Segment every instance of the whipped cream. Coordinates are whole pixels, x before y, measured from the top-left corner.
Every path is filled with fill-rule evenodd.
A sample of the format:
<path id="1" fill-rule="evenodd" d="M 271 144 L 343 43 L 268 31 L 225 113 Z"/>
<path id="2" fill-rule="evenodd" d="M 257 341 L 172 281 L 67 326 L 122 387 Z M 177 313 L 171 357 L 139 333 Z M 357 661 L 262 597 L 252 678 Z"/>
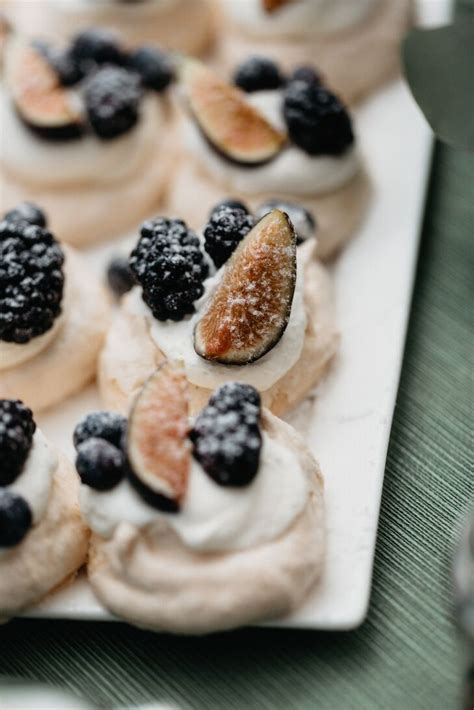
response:
<path id="1" fill-rule="evenodd" d="M 2 89 L 0 97 L 0 121 L 4 135 L 8 135 L 8 140 L 3 141 L 1 160 L 5 167 L 25 182 L 46 187 L 68 187 L 86 184 L 91 187 L 127 180 L 137 173 L 151 159 L 163 132 L 165 113 L 163 102 L 158 96 L 148 95 L 143 98 L 140 105 L 140 115 L 137 124 L 126 133 L 110 141 L 104 141 L 89 133 L 76 140 L 54 142 L 42 139 L 34 134 L 21 120 L 17 114 L 11 96 Z"/>
<path id="2" fill-rule="evenodd" d="M 34 338 L 28 342 L 23 344 L 8 342 L 0 340 L 0 370 L 8 369 L 19 365 L 31 359 L 47 348 L 49 344 L 53 341 L 63 324 L 65 316 L 63 311 L 55 321 L 52 327 L 42 335 Z"/>
<path id="3" fill-rule="evenodd" d="M 346 29 L 360 22 L 366 18 L 370 11 L 374 9 L 379 0 L 292 0 L 272 12 L 265 11 L 262 0 L 226 0 L 225 7 L 230 19 L 244 32 L 254 36 L 273 38 L 295 38 L 308 39 L 314 36 L 336 32 Z"/>
<path id="4" fill-rule="evenodd" d="M 8 342 L 0 340 L 0 371 L 16 367 L 38 355 L 48 347 L 59 334 L 61 329 L 69 316 L 73 299 L 73 289 L 67 274 L 66 268 L 68 257 L 67 251 L 65 251 L 65 282 L 62 303 L 62 310 L 60 315 L 56 318 L 52 328 L 43 334 L 32 339 L 28 342 L 23 344 Z"/>
<path id="5" fill-rule="evenodd" d="M 58 464 L 57 456 L 53 449 L 40 430 L 37 429 L 34 435 L 31 449 L 22 471 L 18 477 L 7 489 L 19 495 L 26 500 L 32 513 L 33 525 L 38 524 L 45 515 L 47 508 L 52 486 L 53 476 Z M 0 546 L 0 557 L 3 550 Z M 10 550 L 6 548 L 3 552 Z"/>
<path id="6" fill-rule="evenodd" d="M 251 484 L 243 488 L 229 488 L 220 486 L 211 479 L 194 459 L 190 471 L 188 489 L 180 511 L 175 514 L 163 513 L 148 505 L 136 492 L 126 479 L 109 492 L 98 492 L 82 484 L 80 492 L 81 511 L 87 523 L 94 532 L 105 538 L 111 537 L 119 523 L 127 522 L 139 528 L 152 524 L 157 535 L 168 526 L 172 528 L 187 547 L 204 552 L 236 550 L 255 546 L 275 539 L 287 529 L 305 506 L 308 494 L 308 483 L 295 453 L 263 433 L 259 471 Z"/>
<path id="7" fill-rule="evenodd" d="M 234 164 L 222 157 L 207 142 L 192 119 L 185 122 L 185 141 L 189 151 L 195 157 L 203 171 L 230 190 L 238 193 L 252 195 L 256 193 L 276 194 L 280 193 L 297 197 L 311 196 L 333 190 L 349 182 L 356 174 L 360 167 L 360 157 L 354 145 L 340 156 L 321 155 L 311 156 L 292 143 L 287 146 L 272 160 L 265 164 L 253 167 Z M 286 131 L 283 117 L 282 106 L 282 91 L 261 91 L 249 94 L 246 99 L 263 114 L 268 121 L 278 129 Z"/>
<path id="8" fill-rule="evenodd" d="M 225 365 L 203 359 L 194 351 L 193 338 L 194 328 L 209 299 L 215 290 L 221 278 L 225 267 L 221 268 L 216 274 L 205 281 L 205 293 L 195 304 L 196 312 L 192 317 L 178 322 L 156 320 L 141 298 L 141 289 L 137 286 L 130 295 L 128 305 L 132 312 L 145 317 L 149 323 L 150 335 L 157 346 L 167 358 L 182 360 L 187 378 L 192 384 L 208 389 L 214 389 L 232 379 L 252 385 L 261 391 L 265 391 L 284 376 L 299 359 L 304 343 L 307 318 L 304 304 L 303 279 L 300 256 L 298 253 L 298 269 L 290 317 L 286 329 L 278 343 L 265 355 L 254 362 L 244 366 Z"/>

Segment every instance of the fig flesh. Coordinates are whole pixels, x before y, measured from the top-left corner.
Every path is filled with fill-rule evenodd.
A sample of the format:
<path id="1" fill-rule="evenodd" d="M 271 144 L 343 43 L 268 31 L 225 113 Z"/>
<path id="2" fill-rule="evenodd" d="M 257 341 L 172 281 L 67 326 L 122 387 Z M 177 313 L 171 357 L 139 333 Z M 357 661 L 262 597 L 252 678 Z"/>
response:
<path id="1" fill-rule="evenodd" d="M 290 315 L 296 280 L 296 235 L 288 216 L 276 208 L 260 220 L 246 236 L 234 252 L 224 268 L 221 280 L 196 326 L 194 333 L 194 347 L 197 354 L 206 359 L 229 365 L 246 365 L 259 359 L 273 348 L 281 338 L 287 326 Z"/>
<path id="2" fill-rule="evenodd" d="M 186 60 L 182 65 L 181 78 L 191 111 L 201 131 L 211 146 L 229 160 L 237 163 L 251 166 L 268 162 L 279 153 L 286 139 L 285 134 L 274 128 L 259 111 L 248 103 L 244 92 L 219 78 L 213 72 L 196 60 Z"/>
<path id="3" fill-rule="evenodd" d="M 76 138 L 82 134 L 84 127 L 79 105 L 75 103 L 70 92 L 61 85 L 57 73 L 40 51 L 33 46 L 19 43 L 9 51 L 7 61 L 7 80 L 16 110 L 23 121 L 35 132 L 45 138 L 52 140 L 62 140 Z"/>
<path id="4" fill-rule="evenodd" d="M 187 489 L 191 458 L 191 446 L 187 436 L 188 432 L 188 410 L 187 383 L 183 368 L 175 363 L 165 362 L 147 381 L 136 399 L 129 418 L 127 438 L 127 452 L 131 470 L 129 474 L 130 481 L 137 491 L 148 503 L 161 510 L 168 512 L 177 512 Z"/>

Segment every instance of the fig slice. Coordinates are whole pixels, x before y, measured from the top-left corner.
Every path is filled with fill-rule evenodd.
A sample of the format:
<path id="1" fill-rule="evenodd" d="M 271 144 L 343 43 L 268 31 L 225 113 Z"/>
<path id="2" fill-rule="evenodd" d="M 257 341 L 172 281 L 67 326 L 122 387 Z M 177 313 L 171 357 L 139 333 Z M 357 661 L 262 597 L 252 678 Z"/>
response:
<path id="1" fill-rule="evenodd" d="M 241 242 L 224 268 L 221 281 L 214 292 L 194 330 L 194 347 L 197 354 L 206 359 L 229 365 L 245 365 L 255 361 L 271 350 L 278 342 L 286 329 L 290 315 L 296 280 L 296 235 L 290 220 L 285 212 L 275 209 L 260 220 Z"/>
<path id="2" fill-rule="evenodd" d="M 286 139 L 285 134 L 274 128 L 259 111 L 248 103 L 245 93 L 236 87 L 225 82 L 197 60 L 184 60 L 181 71 L 181 79 L 191 111 L 201 131 L 211 146 L 229 160 L 246 165 L 256 165 L 270 161 L 279 153 Z"/>
<path id="3" fill-rule="evenodd" d="M 161 510 L 168 512 L 177 512 L 187 489 L 191 458 L 191 445 L 188 439 L 188 409 L 187 382 L 183 367 L 177 363 L 167 361 L 148 379 L 135 401 L 129 418 L 127 438 L 127 452 L 131 470 L 129 474 L 130 481 L 137 491 L 148 503 Z"/>
<path id="4" fill-rule="evenodd" d="M 79 103 L 74 101 L 71 93 L 61 85 L 57 73 L 38 49 L 31 45 L 20 43 L 15 43 L 8 52 L 6 77 L 15 106 L 22 120 L 33 130 L 44 137 L 50 139 L 66 139 L 79 137 L 84 129 Z"/>

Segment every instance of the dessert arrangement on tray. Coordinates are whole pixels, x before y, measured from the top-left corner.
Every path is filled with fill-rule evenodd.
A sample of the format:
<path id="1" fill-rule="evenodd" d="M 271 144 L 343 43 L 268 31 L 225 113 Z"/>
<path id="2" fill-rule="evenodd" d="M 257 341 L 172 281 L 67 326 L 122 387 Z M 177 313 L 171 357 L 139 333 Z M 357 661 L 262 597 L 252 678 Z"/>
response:
<path id="1" fill-rule="evenodd" d="M 287 616 L 318 590 L 326 559 L 324 473 L 301 434 L 278 417 L 295 411 L 331 373 L 344 334 L 337 319 L 332 271 L 336 260 L 363 223 L 376 196 L 353 117 L 353 104 L 397 73 L 397 46 L 412 17 L 409 1 L 228 0 L 221 3 L 183 0 L 77 0 L 31 4 L 10 0 L 3 25 L 0 118 L 5 137 L 1 149 L 0 296 L 0 619 L 6 620 L 67 588 L 84 568 L 96 600 L 112 615 L 149 629 L 186 633 L 203 633 Z M 90 411 L 69 429 L 76 457 L 70 461 L 39 429 L 33 418 L 45 411 L 61 413 L 70 399 L 96 380 L 101 410 Z M 107 269 L 93 269 L 91 251 L 106 240 L 119 250 Z"/>

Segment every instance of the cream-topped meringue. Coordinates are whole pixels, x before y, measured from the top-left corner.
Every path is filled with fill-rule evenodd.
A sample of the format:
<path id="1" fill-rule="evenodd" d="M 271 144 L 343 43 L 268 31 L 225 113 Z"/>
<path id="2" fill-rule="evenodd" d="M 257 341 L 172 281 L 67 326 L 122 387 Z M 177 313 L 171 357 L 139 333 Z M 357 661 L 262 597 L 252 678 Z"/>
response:
<path id="1" fill-rule="evenodd" d="M 309 155 L 293 143 L 287 146 L 270 162 L 256 166 L 240 166 L 225 159 L 211 147 L 193 121 L 187 120 L 184 125 L 184 138 L 188 151 L 198 163 L 202 171 L 223 185 L 225 189 L 244 195 L 265 194 L 282 194 L 303 198 L 332 191 L 350 182 L 361 169 L 361 159 L 356 146 L 352 146 L 339 156 L 325 155 Z M 276 128 L 280 130 L 285 129 L 282 112 L 283 96 L 281 90 L 255 92 L 248 94 L 247 99 L 250 104 L 259 110 L 266 119 Z"/>
<path id="2" fill-rule="evenodd" d="M 111 537 L 119 523 L 126 522 L 140 528 L 151 525 L 155 526 L 158 537 L 164 526 L 172 527 L 186 547 L 201 551 L 227 551 L 243 549 L 275 539 L 288 528 L 304 507 L 307 497 L 307 481 L 293 452 L 264 433 L 258 473 L 253 482 L 244 488 L 224 488 L 213 481 L 196 461 L 192 462 L 187 492 L 180 511 L 172 514 L 162 513 L 146 503 L 125 479 L 111 491 L 100 492 L 83 485 L 80 494 L 81 510 L 86 521 L 94 532 L 106 538 Z"/>
<path id="3" fill-rule="evenodd" d="M 150 310 L 142 300 L 140 290 L 137 286 L 130 296 L 132 311 L 147 318 L 151 337 L 159 349 L 167 358 L 178 359 L 183 362 L 188 380 L 193 384 L 208 389 L 213 389 L 234 378 L 256 387 L 261 391 L 267 390 L 290 370 L 299 359 L 304 343 L 307 320 L 303 297 L 304 281 L 302 259 L 298 258 L 299 265 L 290 316 L 286 329 L 278 343 L 265 355 L 254 362 L 244 366 L 225 365 L 203 359 L 196 353 L 193 343 L 193 335 L 195 326 L 222 277 L 223 269 L 205 281 L 205 294 L 195 303 L 196 311 L 194 316 L 178 322 L 155 320 Z"/>
<path id="4" fill-rule="evenodd" d="M 111 141 L 104 141 L 90 133 L 77 140 L 52 142 L 41 139 L 23 124 L 16 112 L 10 96 L 2 89 L 0 97 L 0 112 L 3 129 L 10 139 L 4 143 L 1 159 L 6 169 L 26 183 L 43 187 L 60 188 L 86 185 L 91 188 L 117 183 L 134 178 L 150 159 L 150 146 L 158 148 L 157 138 L 162 134 L 165 122 L 165 112 L 162 99 L 151 95 L 144 97 L 140 107 L 140 115 L 137 125 L 124 134 Z"/>

